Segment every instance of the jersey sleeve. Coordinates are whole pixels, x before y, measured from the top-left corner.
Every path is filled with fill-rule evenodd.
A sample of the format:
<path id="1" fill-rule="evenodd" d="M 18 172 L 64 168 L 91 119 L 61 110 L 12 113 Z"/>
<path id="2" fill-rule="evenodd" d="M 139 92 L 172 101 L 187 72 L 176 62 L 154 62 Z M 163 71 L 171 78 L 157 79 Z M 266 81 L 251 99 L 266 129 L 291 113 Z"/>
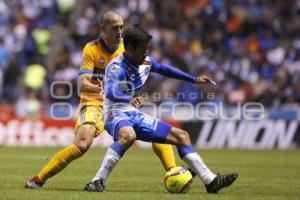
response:
<path id="1" fill-rule="evenodd" d="M 114 102 L 130 102 L 130 101 L 132 98 L 132 96 L 128 95 L 124 92 L 124 85 L 126 84 L 125 77 L 125 73 L 124 69 L 119 66 L 119 65 L 112 63 L 113 64 L 109 65 L 105 72 L 105 97 L 110 100 Z"/>
<path id="2" fill-rule="evenodd" d="M 171 78 L 182 80 L 193 83 L 195 83 L 196 79 L 196 77 L 186 73 L 174 67 L 169 65 L 163 64 L 158 63 L 154 58 L 151 58 L 151 72 L 153 72 L 158 73 Z"/>
<path id="3" fill-rule="evenodd" d="M 95 67 L 95 63 L 94 65 L 95 61 L 95 56 L 93 54 L 92 50 L 88 45 L 88 44 L 84 47 L 82 57 L 83 60 L 82 61 L 82 66 L 81 64 L 79 75 L 84 74 L 84 73 L 93 74 L 94 69 Z"/>

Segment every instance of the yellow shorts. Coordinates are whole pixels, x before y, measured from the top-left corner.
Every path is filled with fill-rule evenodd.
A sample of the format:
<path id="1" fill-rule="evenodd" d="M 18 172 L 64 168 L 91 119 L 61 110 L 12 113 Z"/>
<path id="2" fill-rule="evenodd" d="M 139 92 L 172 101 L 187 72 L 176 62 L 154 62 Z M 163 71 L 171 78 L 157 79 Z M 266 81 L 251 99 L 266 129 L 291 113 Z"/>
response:
<path id="1" fill-rule="evenodd" d="M 96 137 L 101 134 L 100 133 L 104 131 L 104 123 L 102 119 L 102 107 L 91 105 L 83 105 L 79 107 L 78 115 L 75 126 L 75 131 L 80 125 L 88 123 L 89 124 L 93 125 L 96 129 L 96 132 L 95 137 Z"/>

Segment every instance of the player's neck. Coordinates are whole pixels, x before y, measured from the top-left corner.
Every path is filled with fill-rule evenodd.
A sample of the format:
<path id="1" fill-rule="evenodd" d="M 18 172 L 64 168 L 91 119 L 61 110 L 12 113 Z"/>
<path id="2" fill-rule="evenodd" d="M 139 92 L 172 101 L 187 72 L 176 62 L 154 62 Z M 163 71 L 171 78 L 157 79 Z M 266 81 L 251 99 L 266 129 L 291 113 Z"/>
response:
<path id="1" fill-rule="evenodd" d="M 134 67 L 136 67 L 136 69 L 139 65 L 135 63 L 134 58 L 133 60 L 129 54 L 128 56 L 128 52 L 125 51 L 124 54 L 124 56 L 128 63 Z"/>
<path id="2" fill-rule="evenodd" d="M 105 43 L 107 47 L 110 51 L 115 51 L 119 46 L 119 44 L 107 43 Z"/>
<path id="3" fill-rule="evenodd" d="M 119 43 L 116 44 L 116 43 L 109 42 L 103 38 L 100 38 L 100 42 L 106 51 L 107 51 L 111 53 L 115 52 L 118 48 L 119 47 Z"/>

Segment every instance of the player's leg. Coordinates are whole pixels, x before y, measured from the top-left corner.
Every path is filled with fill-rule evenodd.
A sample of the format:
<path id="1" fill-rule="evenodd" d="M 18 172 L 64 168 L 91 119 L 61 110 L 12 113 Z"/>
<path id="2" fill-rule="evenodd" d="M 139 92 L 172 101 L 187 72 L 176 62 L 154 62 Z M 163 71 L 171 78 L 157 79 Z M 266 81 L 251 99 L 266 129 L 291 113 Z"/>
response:
<path id="1" fill-rule="evenodd" d="M 176 145 L 180 157 L 198 174 L 201 178 L 204 183 L 204 184 L 208 184 L 217 176 L 213 173 L 212 173 L 204 163 L 199 155 L 195 152 L 193 147 L 191 144 L 189 135 L 187 132 L 177 128 L 173 127 L 174 128 L 171 128 L 169 133 L 167 137 L 167 142 Z"/>
<path id="2" fill-rule="evenodd" d="M 120 129 L 118 135 L 119 140 L 114 142 L 108 149 L 104 157 L 101 165 L 93 180 L 100 179 L 106 180 L 108 176 L 127 150 L 133 144 L 136 139 L 136 137 L 134 129 L 130 126 L 125 126 Z"/>
<path id="3" fill-rule="evenodd" d="M 210 171 L 203 161 L 199 154 L 197 154 L 191 144 L 189 135 L 186 131 L 173 127 L 172 127 L 169 132 L 166 139 L 167 143 L 171 144 L 176 145 L 180 157 L 192 168 L 195 173 L 199 175 L 202 181 L 206 185 L 207 192 L 212 193 L 217 193 L 221 189 L 230 185 L 234 182 L 238 175 L 236 173 L 225 175 L 216 175 Z"/>
<path id="4" fill-rule="evenodd" d="M 137 110 L 136 111 L 127 113 L 130 117 L 134 112 L 133 116 L 136 116 L 130 120 L 134 123 L 137 130 L 135 131 L 143 134 L 137 134 L 141 137 L 138 139 L 150 142 L 152 141 L 151 136 L 155 129 L 156 129 L 160 132 L 168 132 L 170 126 L 165 123 L 156 123 L 160 121 L 156 119 L 151 116 Z M 154 151 L 161 161 L 166 171 L 167 170 L 176 166 L 174 154 L 173 150 L 171 145 L 158 143 L 152 143 L 152 146 Z M 158 141 L 162 141 L 159 137 L 158 139 L 157 137 Z"/>
<path id="5" fill-rule="evenodd" d="M 190 141 L 189 134 L 181 129 L 175 128 L 166 123 L 142 113 L 140 114 L 144 116 L 142 121 L 139 123 L 138 130 L 136 130 L 137 134 L 137 138 L 144 141 L 152 141 L 158 143 L 167 143 L 171 144 L 176 145 L 180 156 L 183 158 L 185 154 L 192 153 L 196 155 L 194 151 Z M 216 177 L 205 165 L 201 160 L 199 156 L 198 156 L 200 163 L 195 167 L 195 163 L 186 162 L 197 174 L 199 174 L 205 184 L 209 183 Z"/>
<path id="6" fill-rule="evenodd" d="M 53 157 L 46 166 L 42 169 L 38 175 L 38 176 L 43 182 L 47 180 L 49 178 L 60 172 L 62 170 L 71 162 L 76 159 L 82 156 L 89 148 L 92 143 L 93 139 L 95 136 L 96 128 L 93 126 L 89 124 L 83 124 L 76 130 L 76 134 L 73 143 L 60 151 L 56 154 Z"/>
<path id="7" fill-rule="evenodd" d="M 74 160 L 80 157 L 87 151 L 89 147 L 92 143 L 95 133 L 95 127 L 92 126 L 88 124 L 86 124 L 81 126 L 75 131 L 77 132 L 74 139 L 74 142 L 70 145 L 61 150 L 55 154 L 52 158 L 41 170 L 38 174 L 29 181 L 28 180 L 25 186 L 27 188 L 35 189 L 34 188 L 42 187 L 42 186 L 46 181 L 46 180 L 60 172 L 62 170 L 70 163 Z"/>
<path id="8" fill-rule="evenodd" d="M 70 163 L 74 160 L 82 156 L 89 148 L 92 143 L 94 137 L 101 133 L 104 129 L 101 115 L 100 110 L 89 107 L 85 107 L 85 109 L 81 109 L 81 114 L 78 118 L 77 122 L 82 121 L 79 123 L 77 123 L 76 127 L 75 136 L 72 144 L 68 146 L 56 153 L 48 163 L 43 167 L 39 173 L 30 180 L 26 182 L 25 187 L 33 189 L 41 188 L 48 178 L 49 178 L 60 172 L 62 170 Z M 92 116 L 92 112 L 94 113 Z"/>
<path id="9" fill-rule="evenodd" d="M 173 167 L 177 166 L 176 165 L 173 149 L 171 145 L 167 144 L 152 143 L 152 147 L 154 151 L 159 158 L 163 165 L 166 171 Z"/>
<path id="10" fill-rule="evenodd" d="M 132 126 L 129 122 L 124 120 L 116 124 L 115 129 L 114 131 L 107 131 L 115 138 L 117 138 L 113 144 L 109 147 L 103 159 L 100 167 L 92 181 L 87 184 L 84 189 L 85 191 L 102 192 L 104 191 L 105 187 L 105 182 L 112 171 L 124 154 L 128 148 L 130 148 L 136 139 L 136 134 Z"/>

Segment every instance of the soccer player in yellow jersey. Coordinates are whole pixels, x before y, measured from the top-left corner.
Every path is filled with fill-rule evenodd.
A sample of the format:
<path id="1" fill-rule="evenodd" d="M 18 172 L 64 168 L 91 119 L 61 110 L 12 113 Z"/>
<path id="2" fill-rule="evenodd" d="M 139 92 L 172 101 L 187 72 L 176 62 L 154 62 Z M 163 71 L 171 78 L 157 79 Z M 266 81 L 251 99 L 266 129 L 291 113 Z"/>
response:
<path id="1" fill-rule="evenodd" d="M 101 77 L 104 73 L 106 65 L 114 58 L 121 54 L 124 50 L 122 38 L 123 24 L 123 20 L 121 16 L 112 11 L 108 11 L 103 16 L 100 23 L 102 34 L 100 39 L 89 43 L 83 48 L 83 63 L 80 69 L 80 84 L 81 92 L 78 116 L 75 126 L 75 136 L 72 144 L 57 152 L 52 158 L 41 170 L 36 176 L 26 182 L 25 188 L 36 189 L 41 188 L 48 178 L 52 177 L 58 173 L 74 160 L 82 156 L 89 148 L 94 138 L 98 136 L 104 129 L 104 125 L 102 119 L 102 113 L 103 103 Z M 175 166 L 175 161 L 173 151 L 171 145 L 161 144 L 152 144 L 154 151 L 160 159 L 163 164 L 165 169 L 167 170 Z M 138 105 L 142 103 L 139 98 L 131 104 Z"/>

